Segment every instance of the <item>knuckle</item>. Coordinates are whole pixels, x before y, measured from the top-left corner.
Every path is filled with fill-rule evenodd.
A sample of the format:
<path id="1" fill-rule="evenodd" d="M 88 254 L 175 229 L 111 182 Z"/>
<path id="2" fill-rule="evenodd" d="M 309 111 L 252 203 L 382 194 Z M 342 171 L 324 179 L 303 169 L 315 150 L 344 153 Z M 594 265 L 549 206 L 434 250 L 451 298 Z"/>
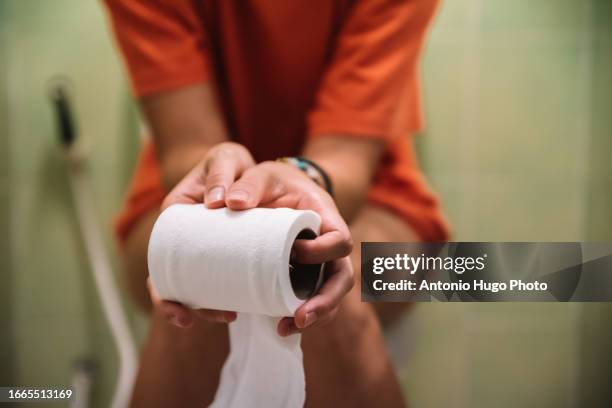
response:
<path id="1" fill-rule="evenodd" d="M 338 309 L 337 307 L 333 309 L 328 313 L 327 318 L 323 323 L 327 324 L 335 319 L 338 313 Z"/>
<path id="2" fill-rule="evenodd" d="M 203 164 L 204 172 L 208 171 L 214 166 L 215 162 L 216 147 L 214 147 L 208 151 L 205 155 L 203 160 Z"/>
<path id="3" fill-rule="evenodd" d="M 239 143 L 233 142 L 225 142 L 233 148 L 236 153 L 244 155 L 248 157 L 251 157 L 249 150 L 243 145 Z"/>
<path id="4" fill-rule="evenodd" d="M 330 303 L 330 300 L 326 299 L 326 301 L 320 303 L 316 309 L 316 312 L 319 317 L 326 317 L 328 314 L 332 309 L 332 307 Z"/>
<path id="5" fill-rule="evenodd" d="M 355 278 L 353 268 L 352 270 L 352 266 L 348 271 L 345 287 L 345 293 L 347 293 L 351 291 L 355 285 Z"/>
<path id="6" fill-rule="evenodd" d="M 225 183 L 227 176 L 225 172 L 218 170 L 216 170 L 209 173 L 206 178 L 206 186 L 209 188 L 216 186 L 225 186 Z"/>
<path id="7" fill-rule="evenodd" d="M 273 174 L 269 177 L 268 182 L 268 188 L 272 195 L 275 196 L 281 196 L 286 194 L 287 192 L 287 186 L 277 177 Z"/>
<path id="8" fill-rule="evenodd" d="M 277 162 L 271 160 L 267 160 L 262 162 L 257 166 L 263 169 L 270 170 L 274 169 L 278 164 Z"/>
<path id="9" fill-rule="evenodd" d="M 226 160 L 236 155 L 233 146 L 228 142 L 224 142 L 216 145 L 209 150 L 206 154 L 204 159 L 205 165 L 205 169 L 209 169 L 213 167 L 218 164 L 220 160 Z"/>
<path id="10" fill-rule="evenodd" d="M 260 164 L 257 166 L 251 167 L 244 171 L 243 176 L 243 178 L 251 178 L 260 175 L 264 172 Z"/>
<path id="11" fill-rule="evenodd" d="M 241 144 L 234 142 L 224 142 L 217 144 L 214 148 L 209 151 L 210 157 L 230 158 L 234 159 L 244 165 L 248 166 L 254 163 L 251 155 L 249 151 L 246 147 Z"/>
<path id="12" fill-rule="evenodd" d="M 237 148 L 238 144 L 231 142 L 224 142 L 218 145 L 217 146 L 217 150 L 216 155 L 222 157 L 235 157 L 237 152 Z"/>
<path id="13" fill-rule="evenodd" d="M 317 205 L 322 207 L 326 205 L 325 204 L 322 198 L 321 190 L 319 191 L 318 187 L 315 183 L 311 181 L 311 182 L 303 184 L 307 187 L 304 190 L 303 195 L 310 201 L 317 204 Z"/>
<path id="14" fill-rule="evenodd" d="M 269 163 L 274 163 L 272 162 L 263 162 L 255 166 L 250 168 L 245 171 L 245 174 L 256 175 L 259 177 L 263 177 L 267 178 L 274 174 L 273 168 L 271 167 Z"/>
<path id="15" fill-rule="evenodd" d="M 231 189 L 232 192 L 239 191 L 243 191 L 249 193 L 254 191 L 257 187 L 256 182 L 250 178 L 248 179 L 241 179 L 234 184 Z"/>
<path id="16" fill-rule="evenodd" d="M 283 164 L 281 164 L 275 161 L 265 161 L 260 163 L 255 167 L 257 168 L 267 175 L 274 178 L 278 178 L 278 176 L 284 169 L 278 167 Z"/>
<path id="17" fill-rule="evenodd" d="M 352 252 L 354 244 L 353 245 L 353 240 L 351 234 L 347 231 L 343 232 L 341 232 L 341 240 L 339 245 L 339 249 L 342 254 L 342 256 L 347 256 Z"/>
<path id="18" fill-rule="evenodd" d="M 317 327 L 324 327 L 328 325 L 334 320 L 336 313 L 333 309 L 332 311 L 331 311 L 327 314 L 321 317 L 316 323 Z"/>

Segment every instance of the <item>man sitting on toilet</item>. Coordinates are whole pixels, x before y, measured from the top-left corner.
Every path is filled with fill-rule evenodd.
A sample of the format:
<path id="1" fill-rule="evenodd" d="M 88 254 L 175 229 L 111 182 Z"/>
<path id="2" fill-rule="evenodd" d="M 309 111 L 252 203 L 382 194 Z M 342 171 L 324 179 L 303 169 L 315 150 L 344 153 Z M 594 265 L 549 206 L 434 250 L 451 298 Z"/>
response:
<path id="1" fill-rule="evenodd" d="M 390 304 L 373 306 L 359 301 L 359 245 L 360 241 L 445 241 L 448 230 L 435 198 L 418 169 L 410 136 L 421 128 L 418 64 L 426 31 L 435 10 L 437 0 L 359 0 L 237 1 L 105 0 L 114 30 L 152 139 L 144 145 L 117 229 L 131 290 L 136 302 L 151 313 L 151 324 L 133 397 L 133 407 L 201 406 L 212 401 L 228 349 L 227 325 L 236 317 L 232 311 L 191 310 L 175 303 L 162 301 L 147 290 L 147 244 L 153 223 L 162 208 L 175 203 L 202 203 L 210 208 L 228 207 L 237 211 L 258 207 L 285 207 L 316 210 L 322 218 L 322 234 L 315 240 L 299 242 L 294 255 L 297 261 L 308 263 L 330 262 L 332 266 L 321 290 L 291 317 L 282 320 L 277 329 L 282 337 L 302 332 L 308 406 L 403 406 L 402 393 L 383 344 L 381 324 L 393 324 L 406 305 Z"/>

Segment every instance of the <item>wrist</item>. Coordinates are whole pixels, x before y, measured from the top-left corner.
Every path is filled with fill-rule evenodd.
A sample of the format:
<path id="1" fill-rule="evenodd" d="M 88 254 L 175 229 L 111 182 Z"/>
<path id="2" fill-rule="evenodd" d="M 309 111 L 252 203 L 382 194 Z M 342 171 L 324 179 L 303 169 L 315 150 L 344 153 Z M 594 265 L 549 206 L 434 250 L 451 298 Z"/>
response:
<path id="1" fill-rule="evenodd" d="M 245 168 L 251 167 L 255 163 L 249 151 L 243 145 L 233 142 L 222 142 L 215 144 L 188 144 L 176 146 L 169 150 L 159 157 L 160 163 L 160 174 L 163 185 L 166 191 L 170 191 L 177 184 L 192 170 L 197 166 L 204 166 L 206 162 L 214 158 L 237 158 Z"/>
<path id="2" fill-rule="evenodd" d="M 190 145 L 176 147 L 159 156 L 160 167 L 160 176 L 163 187 L 167 192 L 173 189 L 194 167 L 200 163 L 211 148 L 209 145 Z"/>
<path id="3" fill-rule="evenodd" d="M 278 161 L 287 164 L 296 168 L 299 170 L 317 185 L 326 191 L 333 197 L 333 189 L 331 180 L 328 174 L 317 164 L 311 160 L 301 156 L 297 156 L 293 157 L 283 157 L 276 160 Z"/>

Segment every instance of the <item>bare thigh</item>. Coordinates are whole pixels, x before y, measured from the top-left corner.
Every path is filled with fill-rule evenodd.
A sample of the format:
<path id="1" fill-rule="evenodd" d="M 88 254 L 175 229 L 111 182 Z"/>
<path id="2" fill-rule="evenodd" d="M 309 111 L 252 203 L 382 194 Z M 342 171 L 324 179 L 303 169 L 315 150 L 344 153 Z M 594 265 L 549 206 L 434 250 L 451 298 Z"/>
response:
<path id="1" fill-rule="evenodd" d="M 356 285 L 343 302 L 336 319 L 324 327 L 310 330 L 305 333 L 302 341 L 307 388 L 307 406 L 318 407 L 335 406 L 368 407 L 374 406 L 399 407 L 404 406 L 402 393 L 384 346 L 381 327 L 377 313 L 385 319 L 391 319 L 402 311 L 392 308 L 375 310 L 373 306 L 360 302 L 360 241 L 407 241 L 416 239 L 415 235 L 398 217 L 387 211 L 373 206 L 366 206 L 350 226 L 356 246 L 351 257 L 356 277 Z M 142 351 L 141 362 L 132 403 L 134 407 L 165 407 L 170 406 L 199 407 L 211 402 L 217 387 L 221 368 L 229 351 L 227 325 L 198 322 L 192 329 L 180 329 L 168 324 L 162 316 L 152 311 L 149 335 Z"/>
<path id="2" fill-rule="evenodd" d="M 229 346 L 227 325 L 198 321 L 190 329 L 182 329 L 169 324 L 163 316 L 154 311 L 151 313 L 149 333 L 141 354 L 140 365 L 132 398 L 131 407 L 146 408 L 187 407 L 199 407 L 208 406 L 212 401 L 218 385 L 221 369 L 229 352 Z"/>
<path id="3" fill-rule="evenodd" d="M 410 228 L 395 215 L 386 210 L 372 206 L 365 206 L 350 228 L 356 245 L 351 257 L 356 277 L 356 285 L 344 300 L 335 320 L 326 326 L 307 331 L 303 336 L 304 359 L 307 389 L 307 406 L 318 407 L 334 407 L 339 406 L 362 407 L 382 406 L 389 407 L 404 407 L 402 392 L 391 364 L 384 344 L 381 325 L 377 317 L 377 313 L 390 320 L 394 319 L 405 309 L 404 305 L 391 308 L 381 308 L 377 310 L 369 304 L 361 303 L 360 290 L 360 241 L 411 241 L 417 238 Z"/>
<path id="4" fill-rule="evenodd" d="M 151 408 L 162 407 L 198 407 L 207 406 L 213 400 L 219 380 L 220 371 L 229 352 L 228 332 L 227 325 L 197 321 L 192 328 L 182 329 L 169 324 L 164 317 L 152 309 L 146 286 L 147 270 L 146 260 L 147 243 L 153 224 L 158 214 L 155 210 L 141 218 L 128 238 L 124 250 L 130 252 L 131 256 L 126 257 L 126 267 L 128 286 L 133 299 L 144 310 L 150 312 L 150 323 L 149 332 L 141 353 L 140 365 L 133 393 L 131 406 Z"/>
<path id="5" fill-rule="evenodd" d="M 352 235 L 356 244 L 351 257 L 356 273 L 361 274 L 361 266 L 360 262 L 361 250 L 360 242 L 413 242 L 420 241 L 419 237 L 406 222 L 397 215 L 383 208 L 370 205 L 369 204 L 351 226 Z M 410 303 L 375 303 L 373 306 L 383 327 L 390 326 L 397 322 L 402 315 L 414 304 Z"/>

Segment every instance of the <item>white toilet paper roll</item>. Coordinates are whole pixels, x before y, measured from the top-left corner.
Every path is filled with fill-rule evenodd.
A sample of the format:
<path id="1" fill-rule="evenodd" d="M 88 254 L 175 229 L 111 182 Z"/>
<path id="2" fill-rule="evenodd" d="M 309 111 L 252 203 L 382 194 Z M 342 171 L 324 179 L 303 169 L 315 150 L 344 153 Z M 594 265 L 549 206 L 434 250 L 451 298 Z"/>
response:
<path id="1" fill-rule="evenodd" d="M 304 402 L 304 377 L 299 335 L 282 338 L 275 331 L 280 316 L 292 316 L 297 308 L 317 289 L 322 277 L 321 265 L 296 265 L 290 269 L 290 250 L 296 238 L 312 238 L 319 232 L 320 218 L 315 212 L 286 209 L 255 209 L 236 212 L 226 209 L 210 210 L 201 205 L 173 205 L 163 212 L 155 223 L 149 242 L 148 263 L 152 284 L 162 299 L 175 300 L 193 308 L 205 308 L 240 312 L 237 320 L 230 325 L 230 355 L 223 369 L 220 385 L 213 406 L 224 407 L 275 407 L 302 406 Z"/>

